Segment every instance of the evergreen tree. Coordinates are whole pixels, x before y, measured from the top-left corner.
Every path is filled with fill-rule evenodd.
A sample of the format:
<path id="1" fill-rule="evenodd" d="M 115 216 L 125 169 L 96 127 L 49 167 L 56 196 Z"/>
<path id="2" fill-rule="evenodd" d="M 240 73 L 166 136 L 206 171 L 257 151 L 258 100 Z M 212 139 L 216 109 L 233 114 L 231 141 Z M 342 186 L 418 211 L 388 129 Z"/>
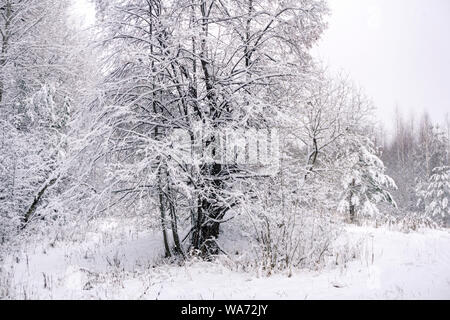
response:
<path id="1" fill-rule="evenodd" d="M 387 188 L 398 188 L 392 178 L 385 174 L 385 167 L 383 163 L 376 154 L 373 144 L 369 138 L 363 137 L 355 139 L 348 150 L 344 161 L 347 165 L 342 178 L 342 185 L 344 189 L 342 200 L 339 205 L 339 211 L 344 212 L 349 212 L 349 220 L 353 223 L 357 215 L 362 216 L 378 216 L 379 212 L 376 205 L 381 202 L 386 202 L 396 206 L 396 204 Z"/>
<path id="2" fill-rule="evenodd" d="M 448 224 L 450 215 L 450 210 L 448 203 L 450 196 L 450 166 L 443 166 L 441 167 L 437 167 L 433 169 L 433 173 L 424 189 L 419 191 L 419 204 L 423 203 L 425 210 L 425 215 L 444 224 Z"/>

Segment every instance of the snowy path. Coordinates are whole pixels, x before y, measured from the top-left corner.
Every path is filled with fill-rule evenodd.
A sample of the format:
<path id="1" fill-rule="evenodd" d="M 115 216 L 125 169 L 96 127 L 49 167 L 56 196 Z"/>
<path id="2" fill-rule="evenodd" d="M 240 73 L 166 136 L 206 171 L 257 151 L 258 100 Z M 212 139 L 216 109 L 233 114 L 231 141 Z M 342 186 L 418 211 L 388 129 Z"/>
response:
<path id="1" fill-rule="evenodd" d="M 269 278 L 257 277 L 255 273 L 235 272 L 217 263 L 195 262 L 183 267 L 170 265 L 153 268 L 150 261 L 160 254 L 159 241 L 144 234 L 122 239 L 118 244 L 107 241 L 90 241 L 74 250 L 73 245 L 30 252 L 18 262 L 13 260 L 4 270 L 8 271 L 13 285 L 10 297 L 49 299 L 206 299 L 414 299 L 450 299 L 450 232 L 430 230 L 407 234 L 380 229 L 349 227 L 343 241 L 362 241 L 363 249 L 362 255 L 346 265 L 316 272 L 298 271 L 291 277 L 276 275 Z"/>

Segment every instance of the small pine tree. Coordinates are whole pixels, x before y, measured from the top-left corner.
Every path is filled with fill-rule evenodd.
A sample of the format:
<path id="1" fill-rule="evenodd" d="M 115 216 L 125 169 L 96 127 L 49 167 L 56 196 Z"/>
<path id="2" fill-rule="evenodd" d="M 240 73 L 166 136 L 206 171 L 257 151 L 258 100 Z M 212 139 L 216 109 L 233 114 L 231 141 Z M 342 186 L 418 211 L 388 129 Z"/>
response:
<path id="1" fill-rule="evenodd" d="M 423 188 L 418 190 L 419 200 L 418 206 L 423 204 L 425 208 L 425 215 L 444 224 L 448 224 L 450 216 L 449 198 L 450 198 L 450 166 L 442 166 L 434 168 L 427 184 Z"/>
<path id="2" fill-rule="evenodd" d="M 385 167 L 382 161 L 378 157 L 371 141 L 364 137 L 360 142 L 354 143 L 348 155 L 346 169 L 343 176 L 342 183 L 344 190 L 342 198 L 338 210 L 341 212 L 348 212 L 351 224 L 355 221 L 356 215 L 373 217 L 380 214 L 376 205 L 381 202 L 386 202 L 391 204 L 396 207 L 396 203 L 387 189 L 392 188 L 396 189 L 397 187 L 393 179 L 385 174 Z"/>

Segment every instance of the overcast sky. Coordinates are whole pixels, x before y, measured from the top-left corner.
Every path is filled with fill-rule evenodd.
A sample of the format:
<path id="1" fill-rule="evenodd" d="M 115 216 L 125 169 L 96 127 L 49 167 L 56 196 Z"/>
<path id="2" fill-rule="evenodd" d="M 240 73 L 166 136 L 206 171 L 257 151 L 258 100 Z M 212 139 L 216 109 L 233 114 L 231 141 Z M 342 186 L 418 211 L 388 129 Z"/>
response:
<path id="1" fill-rule="evenodd" d="M 333 14 L 329 19 L 329 27 L 315 52 L 333 71 L 344 70 L 358 84 L 362 86 L 378 107 L 378 116 L 390 128 L 396 104 L 405 114 L 414 113 L 419 116 L 426 108 L 435 121 L 441 121 L 446 113 L 450 113 L 450 0 L 328 0 Z"/>
<path id="2" fill-rule="evenodd" d="M 426 108 L 434 121 L 441 121 L 446 113 L 450 113 L 450 0 L 328 0 L 332 13 L 329 19 L 329 27 L 319 44 L 314 50 L 314 55 L 322 60 L 334 72 L 342 71 L 348 74 L 353 81 L 364 88 L 366 93 L 372 98 L 378 110 L 377 114 L 386 127 L 390 128 L 396 105 L 407 117 L 411 112 L 419 116 Z M 80 16 L 87 15 L 87 21 L 92 22 L 94 18 L 93 8 L 89 9 L 88 0 L 75 0 L 77 4 L 74 11 Z"/>
<path id="3" fill-rule="evenodd" d="M 80 24 L 86 26 L 93 24 L 95 21 L 95 9 L 93 3 L 89 0 L 72 0 L 74 4 L 73 4 L 72 8 L 71 8 L 74 19 L 74 23 Z"/>

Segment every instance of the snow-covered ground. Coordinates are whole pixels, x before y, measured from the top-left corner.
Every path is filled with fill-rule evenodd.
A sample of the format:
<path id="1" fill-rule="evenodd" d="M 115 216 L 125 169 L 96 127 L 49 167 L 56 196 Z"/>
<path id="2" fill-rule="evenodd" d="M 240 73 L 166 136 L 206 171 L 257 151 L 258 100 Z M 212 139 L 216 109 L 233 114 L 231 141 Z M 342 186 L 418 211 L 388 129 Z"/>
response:
<path id="1" fill-rule="evenodd" d="M 254 271 L 244 272 L 234 269 L 231 260 L 223 259 L 219 262 L 190 261 L 182 266 L 171 264 L 164 265 L 161 258 L 162 251 L 159 236 L 121 227 L 119 240 L 113 240 L 110 231 L 119 227 L 117 221 L 103 224 L 97 233 L 92 233 L 81 243 L 57 243 L 52 247 L 39 244 L 31 244 L 20 254 L 7 257 L 0 276 L 0 285 L 6 298 L 33 299 L 450 299 L 450 230 L 424 230 L 413 233 L 402 233 L 381 228 L 348 227 L 338 240 L 342 246 L 358 243 L 360 254 L 349 262 L 317 271 L 294 271 L 291 277 L 281 274 L 265 277 Z"/>

